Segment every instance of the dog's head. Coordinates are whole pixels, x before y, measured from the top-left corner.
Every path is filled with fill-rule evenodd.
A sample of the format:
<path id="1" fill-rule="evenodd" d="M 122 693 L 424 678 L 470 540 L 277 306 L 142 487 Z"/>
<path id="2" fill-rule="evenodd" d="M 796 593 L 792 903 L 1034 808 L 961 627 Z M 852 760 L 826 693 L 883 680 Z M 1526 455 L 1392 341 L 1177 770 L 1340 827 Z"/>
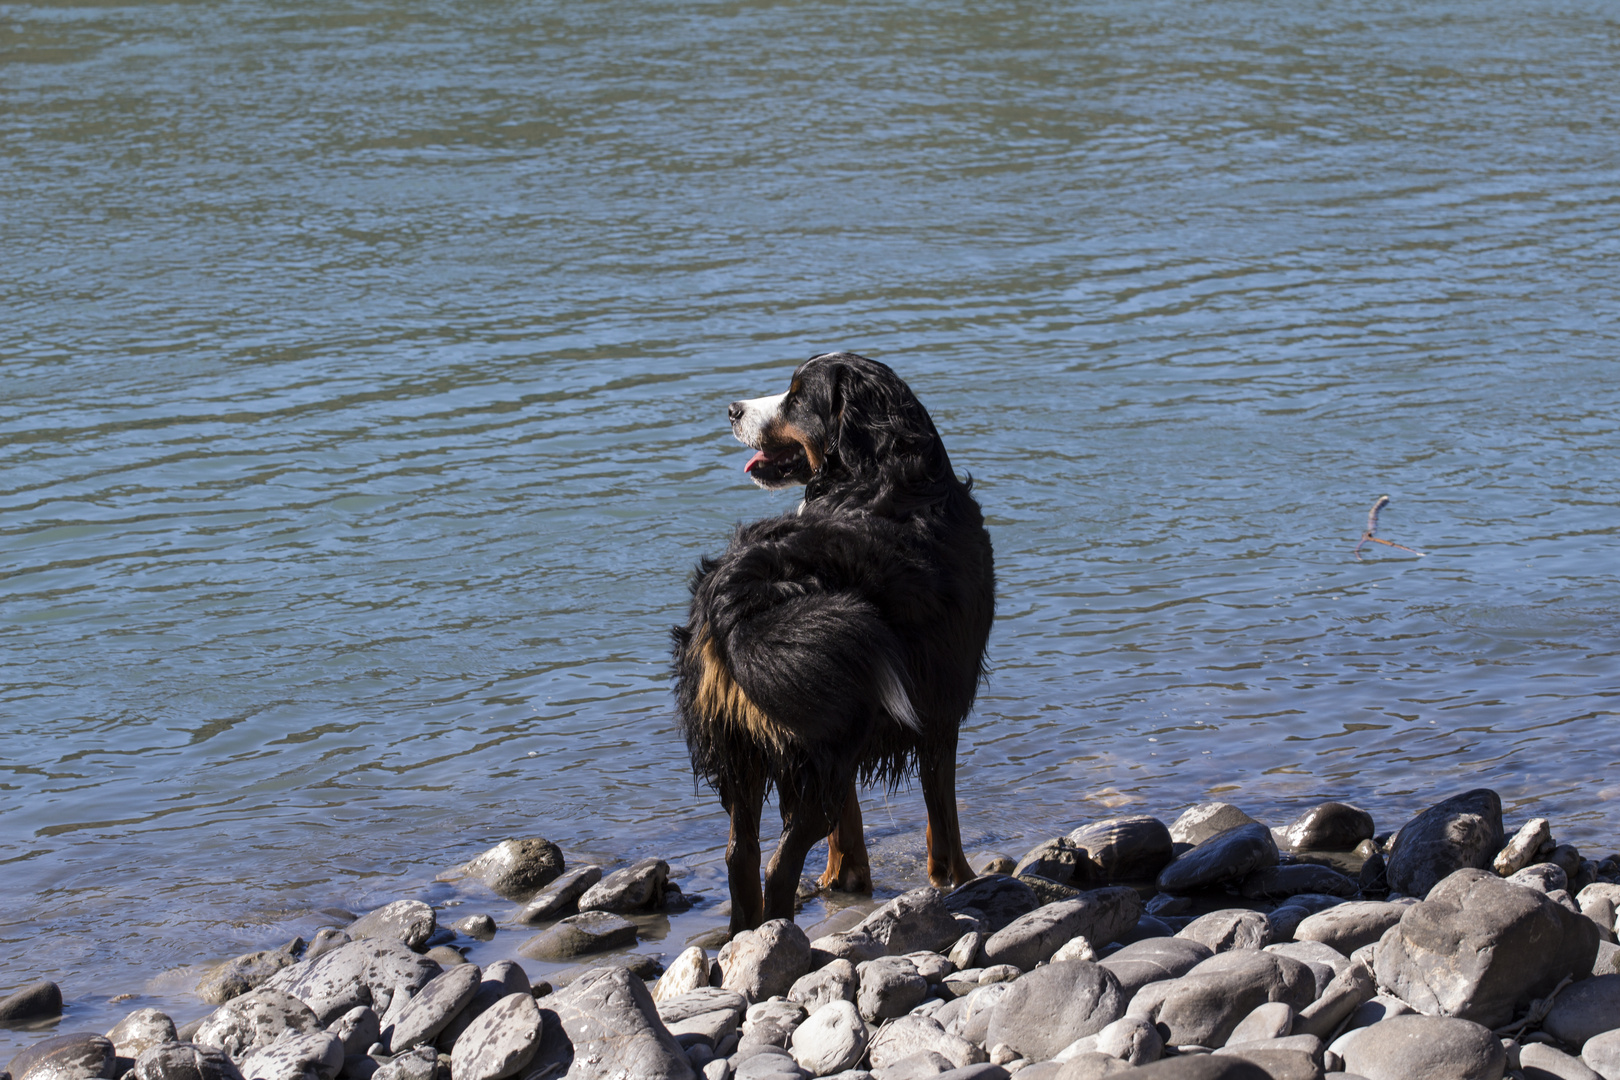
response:
<path id="1" fill-rule="evenodd" d="M 785 394 L 732 402 L 727 411 L 737 439 L 756 451 L 744 469 L 759 487 L 809 486 L 808 498 L 830 486 L 899 472 L 909 483 L 939 483 L 953 476 L 945 450 L 929 415 L 903 380 L 884 364 L 850 353 L 827 353 L 810 358 L 795 371 Z"/>

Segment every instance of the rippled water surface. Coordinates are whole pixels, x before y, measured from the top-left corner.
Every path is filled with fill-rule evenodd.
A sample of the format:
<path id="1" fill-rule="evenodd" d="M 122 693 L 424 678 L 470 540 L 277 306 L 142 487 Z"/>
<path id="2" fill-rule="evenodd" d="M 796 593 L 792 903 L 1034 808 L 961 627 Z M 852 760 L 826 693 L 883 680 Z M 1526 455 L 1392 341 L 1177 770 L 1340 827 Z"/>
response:
<path id="1" fill-rule="evenodd" d="M 416 3 L 13 5 L 0 8 L 0 883 L 0 989 L 53 977 L 70 998 L 65 1029 L 105 1028 L 135 1000 L 193 1017 L 195 965 L 310 931 L 332 904 L 358 910 L 404 894 L 510 909 L 429 881 L 504 836 L 545 834 L 578 859 L 663 855 L 708 902 L 665 940 L 718 920 L 724 823 L 711 794 L 695 790 L 672 724 L 665 652 L 690 566 L 738 521 L 792 505 L 747 485 L 723 413 L 730 399 L 780 391 L 797 360 L 838 347 L 884 359 L 916 387 L 989 513 L 1000 575 L 993 676 L 964 735 L 962 803 L 969 848 L 1011 851 L 1121 807 L 1163 815 L 1214 796 L 1279 822 L 1326 795 L 1363 802 L 1387 830 L 1433 799 L 1482 783 L 1594 852 L 1620 849 L 1617 266 L 1616 17 L 1606 4 L 1060 4 L 646 3 L 421 5 Z M 922 803 L 914 790 L 867 800 L 881 890 L 918 883 Z M 1352 549 L 1375 497 L 1389 494 L 1379 534 L 1427 553 Z M 3 1056 L 37 1035 L 0 1030 Z M 517 946 L 510 928 L 474 960 Z"/>

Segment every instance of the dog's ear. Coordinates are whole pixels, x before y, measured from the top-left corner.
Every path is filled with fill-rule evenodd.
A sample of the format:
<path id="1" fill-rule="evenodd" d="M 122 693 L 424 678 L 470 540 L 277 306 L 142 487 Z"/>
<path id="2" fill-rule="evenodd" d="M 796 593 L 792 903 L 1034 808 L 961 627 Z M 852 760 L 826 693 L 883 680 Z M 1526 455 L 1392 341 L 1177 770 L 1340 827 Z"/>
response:
<path id="1" fill-rule="evenodd" d="M 869 361 L 860 364 L 844 362 L 833 365 L 828 435 L 829 459 L 835 458 L 850 472 L 865 472 L 899 456 L 925 456 L 939 439 L 929 416 L 904 383 L 887 368 Z"/>

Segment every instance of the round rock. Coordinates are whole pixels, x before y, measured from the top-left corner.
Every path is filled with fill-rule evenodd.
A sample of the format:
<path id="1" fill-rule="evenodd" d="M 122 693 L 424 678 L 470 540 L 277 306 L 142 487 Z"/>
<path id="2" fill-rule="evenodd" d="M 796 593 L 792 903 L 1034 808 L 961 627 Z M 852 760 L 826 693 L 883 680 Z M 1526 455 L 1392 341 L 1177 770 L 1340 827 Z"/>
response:
<path id="1" fill-rule="evenodd" d="M 941 890 L 926 886 L 901 894 L 875 911 L 855 927 L 855 931 L 863 931 L 882 944 L 890 954 L 897 955 L 919 950 L 940 951 L 946 949 L 960 937 L 961 933 Z"/>
<path id="2" fill-rule="evenodd" d="M 248 1054 L 287 1035 L 307 1033 L 320 1030 L 322 1026 L 316 1014 L 302 1001 L 286 993 L 263 987 L 231 1000 L 217 1009 L 205 1019 L 192 1035 L 192 1042 L 220 1048 L 238 1062 Z"/>
<path id="3" fill-rule="evenodd" d="M 1254 822 L 1217 833 L 1168 864 L 1158 876 L 1157 887 L 1164 892 L 1177 893 L 1191 892 L 1242 879 L 1254 871 L 1278 864 L 1279 854 L 1272 834 L 1264 825 Z"/>
<path id="4" fill-rule="evenodd" d="M 1581 1048 L 1581 1058 L 1584 1063 L 1604 1077 L 1604 1080 L 1615 1080 L 1620 1077 L 1620 1028 L 1590 1038 Z"/>
<path id="5" fill-rule="evenodd" d="M 347 932 L 351 940 L 374 938 L 399 941 L 413 951 L 423 948 L 436 927 L 435 915 L 431 907 L 422 901 L 406 899 L 393 902 L 367 914 L 348 927 Z"/>
<path id="6" fill-rule="evenodd" d="M 1164 823 L 1149 815 L 1129 815 L 1101 820 L 1074 830 L 1065 838 L 1084 855 L 1075 873 L 1076 884 L 1151 881 L 1174 857 L 1174 844 L 1169 829 Z"/>
<path id="7" fill-rule="evenodd" d="M 155 1008 L 144 1008 L 133 1011 L 125 1017 L 107 1033 L 107 1037 L 114 1045 L 117 1057 L 137 1059 L 147 1048 L 179 1040 L 172 1018 Z"/>
<path id="8" fill-rule="evenodd" d="M 460 867 L 458 873 L 478 878 L 499 895 L 508 899 L 519 900 L 525 899 L 558 877 L 564 870 L 563 855 L 556 845 L 543 838 L 533 837 L 503 841 Z"/>
<path id="9" fill-rule="evenodd" d="M 827 1003 L 793 1031 L 789 1048 L 795 1061 L 816 1076 L 825 1076 L 855 1067 L 864 1055 L 869 1041 L 868 1028 L 852 1001 L 840 998 Z"/>
<path id="10" fill-rule="evenodd" d="M 1309 916 L 1298 924 L 1293 935 L 1296 941 L 1316 941 L 1327 945 L 1347 957 L 1357 949 L 1378 942 L 1387 930 L 1398 923 L 1409 905 L 1377 901 L 1350 901 Z"/>
<path id="11" fill-rule="evenodd" d="M 1347 1073 L 1359 1074 L 1371 1080 L 1410 1080 L 1420 1077 L 1430 1080 L 1500 1080 L 1506 1067 L 1506 1054 L 1500 1041 L 1486 1028 L 1470 1021 L 1449 1017 L 1410 1014 L 1395 1016 L 1353 1033 L 1335 1043 Z"/>
<path id="12" fill-rule="evenodd" d="M 606 911 L 622 913 L 661 907 L 670 872 L 667 862 L 656 858 L 647 858 L 607 875 L 591 886 L 577 900 L 579 911 Z"/>
<path id="13" fill-rule="evenodd" d="M 1177 938 L 1148 938 L 1128 945 L 1099 961 L 1099 966 L 1106 968 L 1114 974 L 1127 1001 L 1142 987 L 1150 983 L 1178 978 L 1212 956 L 1214 951 L 1199 942 Z"/>
<path id="14" fill-rule="evenodd" d="M 1284 845 L 1295 850 L 1338 851 L 1354 851 L 1360 843 L 1373 837 L 1376 829 L 1372 816 L 1359 808 L 1340 802 L 1326 802 L 1311 808 L 1281 831 Z"/>
<path id="15" fill-rule="evenodd" d="M 652 997 L 655 1002 L 662 1002 L 710 985 L 710 964 L 707 952 L 701 946 L 693 945 L 681 952 L 659 978 L 652 989 Z"/>
<path id="16" fill-rule="evenodd" d="M 1564 988 L 1559 994 L 1542 1024 L 1542 1029 L 1568 1045 L 1579 1046 L 1598 1036 L 1620 1028 L 1620 975 L 1610 974 L 1585 979 Z"/>
<path id="17" fill-rule="evenodd" d="M 1033 888 L 1017 878 L 1001 874 L 987 874 L 973 879 L 954 890 L 945 900 L 945 906 L 950 912 L 974 911 L 983 919 L 986 933 L 993 933 L 1004 928 L 1016 919 L 1033 911 L 1040 905 Z"/>
<path id="18" fill-rule="evenodd" d="M 339 1038 L 323 1030 L 299 1035 L 286 1036 L 249 1054 L 241 1063 L 241 1072 L 251 1080 L 334 1080 L 344 1063 L 344 1046 Z"/>
<path id="19" fill-rule="evenodd" d="M 633 944 L 637 939 L 637 925 L 620 915 L 604 912 L 585 912 L 562 920 L 533 937 L 520 948 L 520 956 L 546 961 L 560 961 Z"/>
<path id="20" fill-rule="evenodd" d="M 171 1042 L 147 1048 L 135 1061 L 133 1072 L 136 1080 L 243 1080 L 241 1072 L 225 1052 L 216 1047 L 202 1046 L 187 1042 Z"/>
<path id="21" fill-rule="evenodd" d="M 1218 834 L 1244 825 L 1259 824 L 1256 820 L 1232 804 L 1220 802 L 1210 802 L 1195 805 L 1182 813 L 1169 828 L 1172 841 L 1177 844 L 1200 845 Z"/>
<path id="22" fill-rule="evenodd" d="M 33 1044 L 11 1059 L 8 1068 L 15 1080 L 24 1080 L 32 1074 L 36 1079 L 61 1080 L 91 1080 L 115 1077 L 115 1051 L 113 1043 L 105 1037 L 95 1033 L 72 1033 L 53 1037 Z"/>
<path id="23" fill-rule="evenodd" d="M 1019 918 L 987 939 L 982 948 L 987 965 L 1010 964 L 1026 971 L 1047 960 L 1074 937 L 1083 935 L 1098 949 L 1110 944 L 1136 925 L 1141 916 L 1141 899 L 1133 888 L 1116 886 L 1085 893 L 1074 899 L 1046 905 Z"/>
<path id="24" fill-rule="evenodd" d="M 1500 797 L 1493 790 L 1480 788 L 1449 798 L 1420 813 L 1400 829 L 1386 856 L 1386 875 L 1391 890 L 1423 899 L 1435 885 L 1458 870 L 1490 868 L 1493 858 L 1504 847 Z"/>
<path id="25" fill-rule="evenodd" d="M 1339 898 L 1356 897 L 1360 892 L 1359 882 L 1329 867 L 1308 863 L 1295 863 L 1264 868 L 1248 875 L 1240 884 L 1240 892 L 1245 898 L 1279 900 L 1303 894 L 1324 895 Z"/>
<path id="26" fill-rule="evenodd" d="M 55 1018 L 62 1014 L 63 1000 L 59 987 L 53 981 L 41 980 L 24 986 L 0 1000 L 0 1022 L 8 1023 Z"/>
<path id="27" fill-rule="evenodd" d="M 1177 933 L 1177 937 L 1198 942 L 1216 953 L 1237 949 L 1258 950 L 1271 943 L 1272 931 L 1270 921 L 1264 913 L 1245 909 L 1224 909 L 1198 917 Z"/>
<path id="28" fill-rule="evenodd" d="M 721 962 L 724 973 L 723 988 L 740 994 L 750 1003 L 787 993 L 798 979 L 810 970 L 811 956 L 810 942 L 802 930 L 789 920 L 778 919 L 765 922 L 757 930 L 740 932 L 732 941 L 728 956 Z"/>
<path id="29" fill-rule="evenodd" d="M 987 1046 L 1007 1045 L 1031 1061 L 1047 1061 L 1075 1040 L 1096 1033 L 1123 1016 L 1127 1002 L 1115 974 L 1093 962 L 1076 960 L 1050 963 L 1029 972 L 1014 982 L 991 1016 L 986 1039 Z"/>

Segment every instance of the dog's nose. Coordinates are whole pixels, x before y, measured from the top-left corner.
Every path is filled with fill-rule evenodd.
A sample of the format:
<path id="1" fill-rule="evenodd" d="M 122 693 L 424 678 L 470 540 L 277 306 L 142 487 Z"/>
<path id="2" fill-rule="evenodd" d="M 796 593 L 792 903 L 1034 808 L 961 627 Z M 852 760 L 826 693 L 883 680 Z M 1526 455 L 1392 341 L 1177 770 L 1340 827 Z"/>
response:
<path id="1" fill-rule="evenodd" d="M 733 402 L 728 406 L 728 417 L 731 423 L 735 424 L 740 421 L 745 411 L 745 407 L 743 403 L 739 401 Z"/>

